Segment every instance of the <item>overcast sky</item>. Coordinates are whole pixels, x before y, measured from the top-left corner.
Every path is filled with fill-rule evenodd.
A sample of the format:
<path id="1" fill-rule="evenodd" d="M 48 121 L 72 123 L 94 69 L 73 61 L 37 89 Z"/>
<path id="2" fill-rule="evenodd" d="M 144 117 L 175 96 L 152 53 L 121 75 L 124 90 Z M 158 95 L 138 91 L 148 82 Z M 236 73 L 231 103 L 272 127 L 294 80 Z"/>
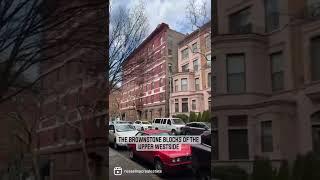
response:
<path id="1" fill-rule="evenodd" d="M 189 0 L 142 0 L 146 6 L 146 12 L 149 22 L 149 34 L 155 29 L 157 25 L 163 22 L 168 24 L 170 28 L 182 33 L 186 34 L 191 32 L 192 28 L 186 20 L 186 6 Z M 140 0 L 111 0 L 112 11 L 116 10 L 120 6 L 129 8 L 134 6 L 139 3 Z M 207 11 L 210 18 L 211 12 L 211 0 L 196 0 L 199 2 L 206 1 L 207 5 Z"/>

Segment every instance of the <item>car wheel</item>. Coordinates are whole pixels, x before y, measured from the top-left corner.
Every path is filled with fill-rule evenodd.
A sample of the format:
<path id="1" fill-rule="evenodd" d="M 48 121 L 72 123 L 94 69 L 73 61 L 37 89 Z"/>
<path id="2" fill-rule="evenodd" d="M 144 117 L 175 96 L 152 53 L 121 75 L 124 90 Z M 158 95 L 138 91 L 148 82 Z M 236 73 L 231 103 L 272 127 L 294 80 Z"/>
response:
<path id="1" fill-rule="evenodd" d="M 175 135 L 177 134 L 176 130 L 172 129 L 171 132 L 174 136 Z"/>
<path id="2" fill-rule="evenodd" d="M 119 148 L 116 142 L 116 139 L 114 139 L 114 141 L 113 145 L 114 149 L 118 149 Z"/>
<path id="3" fill-rule="evenodd" d="M 135 160 L 135 157 L 134 152 L 132 148 L 130 148 L 129 153 L 129 157 L 131 160 Z"/>
<path id="4" fill-rule="evenodd" d="M 156 130 L 158 130 L 157 126 L 155 129 Z"/>
<path id="5" fill-rule="evenodd" d="M 154 163 L 154 166 L 155 170 L 158 170 L 162 172 L 163 173 L 158 174 L 163 177 L 165 175 L 163 163 L 160 161 L 162 160 L 156 159 Z"/>

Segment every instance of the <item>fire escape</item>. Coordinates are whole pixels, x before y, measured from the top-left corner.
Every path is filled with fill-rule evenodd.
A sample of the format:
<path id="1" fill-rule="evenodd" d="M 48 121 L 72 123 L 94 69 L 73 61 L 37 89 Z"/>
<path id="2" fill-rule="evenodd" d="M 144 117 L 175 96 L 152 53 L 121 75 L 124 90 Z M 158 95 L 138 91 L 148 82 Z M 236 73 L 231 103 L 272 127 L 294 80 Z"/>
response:
<path id="1" fill-rule="evenodd" d="M 139 118 L 141 118 L 143 109 L 143 101 L 142 97 L 144 96 L 143 88 L 144 80 L 144 74 L 143 76 L 144 70 L 144 68 L 143 59 L 140 63 L 139 61 L 139 66 L 136 71 L 137 73 L 136 78 L 136 85 L 139 87 L 136 93 L 135 94 L 136 98 L 135 99 L 135 103 L 136 107 L 135 107 L 138 114 Z"/>

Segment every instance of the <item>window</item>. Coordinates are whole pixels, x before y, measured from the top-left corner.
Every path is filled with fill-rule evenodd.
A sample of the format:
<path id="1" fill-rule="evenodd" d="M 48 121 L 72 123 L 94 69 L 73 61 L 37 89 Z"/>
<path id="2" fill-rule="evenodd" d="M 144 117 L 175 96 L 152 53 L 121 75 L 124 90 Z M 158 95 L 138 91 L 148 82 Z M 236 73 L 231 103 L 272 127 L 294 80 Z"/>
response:
<path id="1" fill-rule="evenodd" d="M 249 8 L 247 8 L 231 15 L 229 19 L 229 27 L 230 33 L 249 33 L 251 30 L 251 26 L 249 21 L 250 13 Z"/>
<path id="2" fill-rule="evenodd" d="M 279 13 L 278 0 L 265 0 L 265 26 L 266 32 L 270 32 L 279 28 Z"/>
<path id="3" fill-rule="evenodd" d="M 151 90 L 154 89 L 154 82 L 152 82 L 151 85 Z"/>
<path id="4" fill-rule="evenodd" d="M 154 95 L 152 95 L 151 98 L 151 103 L 155 102 L 154 101 Z"/>
<path id="5" fill-rule="evenodd" d="M 273 150 L 273 145 L 272 128 L 272 121 L 264 121 L 266 122 L 261 122 L 261 148 L 262 152 L 272 152 Z"/>
<path id="6" fill-rule="evenodd" d="M 159 85 L 159 87 L 163 86 L 163 80 L 164 79 L 160 78 Z"/>
<path id="7" fill-rule="evenodd" d="M 161 37 L 160 40 L 160 44 L 163 44 L 163 37 Z"/>
<path id="8" fill-rule="evenodd" d="M 248 140 L 247 129 L 232 129 L 228 131 L 229 145 L 229 158 L 230 160 L 239 159 L 247 159 L 249 158 L 248 149 Z"/>
<path id="9" fill-rule="evenodd" d="M 188 72 L 189 70 L 189 64 L 186 64 L 182 66 L 182 72 Z"/>
<path id="10" fill-rule="evenodd" d="M 310 56 L 311 60 L 311 77 L 313 81 L 320 80 L 320 60 L 319 62 L 320 56 L 320 36 L 316 37 L 311 39 L 310 47 L 311 46 L 310 50 L 311 52 Z"/>
<path id="11" fill-rule="evenodd" d="M 227 88 L 229 93 L 240 93 L 245 91 L 245 65 L 244 54 L 234 54 L 230 55 L 227 55 L 227 85 L 228 87 Z"/>
<path id="12" fill-rule="evenodd" d="M 197 43 L 193 43 L 195 44 L 192 44 L 192 51 L 193 53 L 197 52 Z"/>
<path id="13" fill-rule="evenodd" d="M 205 44 L 206 48 L 209 48 L 210 50 L 211 46 L 211 37 L 210 36 L 206 36 L 205 40 Z"/>
<path id="14" fill-rule="evenodd" d="M 272 78 L 271 76 L 272 86 L 272 91 L 276 91 L 281 90 L 284 88 L 284 75 L 283 64 L 283 60 L 282 53 L 280 52 L 276 53 L 274 53 L 270 55 L 271 63 L 271 72 Z"/>
<path id="15" fill-rule="evenodd" d="M 192 110 L 196 110 L 196 100 L 192 100 Z"/>
<path id="16" fill-rule="evenodd" d="M 208 82 L 208 88 L 211 88 L 211 73 L 208 73 L 207 80 L 208 80 L 207 84 Z"/>
<path id="17" fill-rule="evenodd" d="M 208 100 L 208 110 L 211 111 L 211 106 L 212 108 L 211 103 L 211 97 L 209 97 Z"/>
<path id="18" fill-rule="evenodd" d="M 188 112 L 188 98 L 182 98 L 182 112 Z"/>
<path id="19" fill-rule="evenodd" d="M 172 49 L 168 49 L 168 55 L 172 55 Z"/>
<path id="20" fill-rule="evenodd" d="M 160 124 L 166 124 L 167 119 L 162 119 L 162 123 Z"/>
<path id="21" fill-rule="evenodd" d="M 193 62 L 193 66 L 194 72 L 198 72 L 199 68 L 199 65 L 198 60 L 194 60 Z"/>
<path id="22" fill-rule="evenodd" d="M 181 78 L 181 91 L 187 91 L 188 89 L 188 84 L 187 80 L 189 80 L 187 78 L 183 78 L 182 80 Z"/>
<path id="23" fill-rule="evenodd" d="M 200 89 L 200 82 L 199 78 L 196 78 L 195 81 L 195 91 L 199 91 Z"/>
<path id="24" fill-rule="evenodd" d="M 164 99 L 164 93 L 160 93 L 159 96 L 160 101 L 163 101 Z"/>
<path id="25" fill-rule="evenodd" d="M 206 55 L 207 65 L 209 67 L 211 67 L 211 54 L 207 54 L 209 55 Z"/>
<path id="26" fill-rule="evenodd" d="M 188 48 L 185 49 L 181 51 L 182 57 L 183 60 L 187 59 L 189 56 L 188 52 Z"/>
<path id="27" fill-rule="evenodd" d="M 179 103 L 178 99 L 175 99 L 175 112 L 179 112 Z"/>
<path id="28" fill-rule="evenodd" d="M 175 88 L 175 92 L 178 92 L 178 80 L 175 80 L 174 82 L 175 86 L 174 84 Z"/>
<path id="29" fill-rule="evenodd" d="M 317 153 L 320 153 L 320 112 L 318 112 L 314 113 L 311 117 L 312 131 L 312 139 L 313 147 L 313 151 Z"/>
<path id="30" fill-rule="evenodd" d="M 156 48 L 155 47 L 154 43 L 153 45 L 152 43 L 152 49 Z"/>
<path id="31" fill-rule="evenodd" d="M 162 119 L 157 119 L 156 118 L 155 123 L 160 123 L 160 120 Z"/>

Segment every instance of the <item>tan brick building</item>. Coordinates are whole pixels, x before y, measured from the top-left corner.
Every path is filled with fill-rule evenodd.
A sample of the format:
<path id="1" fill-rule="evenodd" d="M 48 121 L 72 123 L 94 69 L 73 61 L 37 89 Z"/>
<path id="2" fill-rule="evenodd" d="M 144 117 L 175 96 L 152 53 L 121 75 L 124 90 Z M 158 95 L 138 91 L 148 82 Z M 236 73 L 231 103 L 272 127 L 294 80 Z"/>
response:
<path id="1" fill-rule="evenodd" d="M 204 24 L 200 29 L 200 31 L 195 31 L 189 35 L 184 38 L 179 44 L 178 53 L 178 69 L 177 73 L 173 74 L 172 78 L 173 86 L 174 87 L 170 97 L 170 116 L 183 113 L 189 115 L 190 111 L 197 112 L 202 112 L 209 109 L 211 105 L 211 35 L 211 22 Z"/>
<path id="2" fill-rule="evenodd" d="M 216 92 L 213 92 L 215 120 L 215 136 L 216 144 L 214 165 L 229 163 L 239 164 L 251 170 L 253 157 L 256 155 L 269 157 L 275 164 L 283 159 L 293 160 L 298 153 L 302 154 L 312 150 L 319 152 L 320 148 L 320 130 L 319 126 L 320 118 L 320 106 L 319 102 L 320 88 L 320 68 L 319 64 L 320 54 L 320 17 L 318 13 L 320 8 L 319 2 L 310 0 L 268 0 L 264 1 L 256 0 L 224 0 L 218 2 L 218 34 L 213 39 L 213 46 L 217 62 L 213 62 L 213 69 L 216 76 Z"/>
<path id="3" fill-rule="evenodd" d="M 122 85 L 122 99 L 121 103 L 122 119 L 131 120 L 141 119 L 150 120 L 156 117 L 169 117 L 169 94 L 172 88 L 169 81 L 170 73 L 174 73 L 177 69 L 176 65 L 178 56 L 177 52 L 178 46 L 178 42 L 183 39 L 184 35 L 169 28 L 167 24 L 162 23 L 153 31 L 125 61 L 124 69 L 124 73 Z"/>

